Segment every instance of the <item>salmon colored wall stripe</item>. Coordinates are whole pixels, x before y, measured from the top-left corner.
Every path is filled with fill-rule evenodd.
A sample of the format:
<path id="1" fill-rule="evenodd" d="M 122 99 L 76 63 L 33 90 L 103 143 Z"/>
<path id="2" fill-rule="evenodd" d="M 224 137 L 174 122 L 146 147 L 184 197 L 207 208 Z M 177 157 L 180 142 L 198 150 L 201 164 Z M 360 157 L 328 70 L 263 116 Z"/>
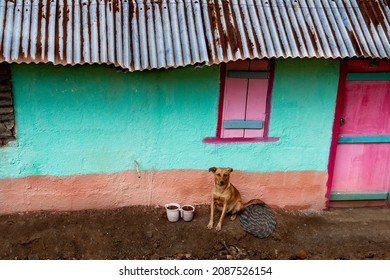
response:
<path id="1" fill-rule="evenodd" d="M 9 179 L 0 179 L 0 213 L 47 210 L 64 211 L 88 209 L 96 209 L 113 208 L 134 205 L 163 205 L 168 202 L 199 204 L 208 204 L 210 200 L 210 193 L 213 180 L 212 174 L 207 171 L 191 170 L 166 170 L 164 171 L 140 171 L 140 179 L 135 171 L 126 171 L 114 173 L 67 176 L 33 176 Z M 325 205 L 325 200 L 327 173 L 319 171 L 258 172 L 250 172 L 234 171 L 231 178 L 232 182 L 240 191 L 245 202 L 253 198 L 261 198 L 273 207 L 282 207 L 288 209 L 323 209 Z"/>

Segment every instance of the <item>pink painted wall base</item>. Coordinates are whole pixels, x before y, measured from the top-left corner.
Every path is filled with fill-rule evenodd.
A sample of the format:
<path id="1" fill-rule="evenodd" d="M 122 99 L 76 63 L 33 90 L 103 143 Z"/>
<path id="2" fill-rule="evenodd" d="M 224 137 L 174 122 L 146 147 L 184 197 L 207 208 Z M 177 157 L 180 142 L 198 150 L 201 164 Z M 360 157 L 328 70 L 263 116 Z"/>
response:
<path id="1" fill-rule="evenodd" d="M 162 171 L 141 171 L 139 179 L 135 171 L 126 171 L 114 173 L 67 176 L 35 176 L 7 179 L 0 179 L 0 213 L 8 213 L 45 210 L 54 211 L 68 211 L 88 209 L 101 209 L 116 208 L 134 205 L 157 205 L 161 206 L 169 202 L 187 203 L 197 205 L 210 203 L 213 179 L 210 172 L 199 170 L 166 170 Z M 325 208 L 325 200 L 327 173 L 319 171 L 257 172 L 249 172 L 233 171 L 231 178 L 232 182 L 240 191 L 244 202 L 254 198 L 260 198 L 273 207 L 279 207 L 289 209 L 310 209 L 319 210 Z"/>

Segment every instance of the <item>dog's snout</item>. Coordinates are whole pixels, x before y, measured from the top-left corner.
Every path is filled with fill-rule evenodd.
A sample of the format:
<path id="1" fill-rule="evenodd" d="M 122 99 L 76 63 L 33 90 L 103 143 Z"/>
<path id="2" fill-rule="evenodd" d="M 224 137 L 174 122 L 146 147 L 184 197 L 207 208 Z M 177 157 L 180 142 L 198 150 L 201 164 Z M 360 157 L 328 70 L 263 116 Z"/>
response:
<path id="1" fill-rule="evenodd" d="M 220 181 L 220 185 L 224 185 L 225 182 L 222 180 Z"/>

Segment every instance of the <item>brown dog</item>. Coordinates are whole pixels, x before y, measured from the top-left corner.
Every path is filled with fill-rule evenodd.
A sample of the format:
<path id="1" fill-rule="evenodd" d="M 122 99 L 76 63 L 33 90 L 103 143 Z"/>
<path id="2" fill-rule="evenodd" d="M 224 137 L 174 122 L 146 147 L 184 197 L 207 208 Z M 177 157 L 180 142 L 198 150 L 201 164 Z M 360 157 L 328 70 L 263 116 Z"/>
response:
<path id="1" fill-rule="evenodd" d="M 234 170 L 231 168 L 222 168 L 210 167 L 209 172 L 214 172 L 214 186 L 212 189 L 212 197 L 210 219 L 207 228 L 212 230 L 214 222 L 214 208 L 215 204 L 222 212 L 221 216 L 218 223 L 216 227 L 216 232 L 221 230 L 223 221 L 226 213 L 232 213 L 231 220 L 235 220 L 238 214 L 246 207 L 253 204 L 257 204 L 264 205 L 265 203 L 258 199 L 254 199 L 245 204 L 243 203 L 239 192 L 230 182 L 230 173 Z"/>

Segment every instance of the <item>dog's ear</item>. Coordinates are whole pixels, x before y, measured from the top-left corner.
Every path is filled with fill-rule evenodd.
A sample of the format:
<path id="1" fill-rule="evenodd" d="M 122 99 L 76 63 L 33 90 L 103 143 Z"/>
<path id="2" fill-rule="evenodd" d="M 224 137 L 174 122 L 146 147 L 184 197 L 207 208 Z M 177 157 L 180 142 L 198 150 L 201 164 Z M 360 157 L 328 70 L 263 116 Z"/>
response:
<path id="1" fill-rule="evenodd" d="M 214 172 L 218 169 L 215 167 L 210 167 L 209 169 L 209 173 L 210 172 L 216 173 Z"/>
<path id="2" fill-rule="evenodd" d="M 230 168 L 228 168 L 229 173 L 233 172 L 233 168 L 228 167 Z"/>

